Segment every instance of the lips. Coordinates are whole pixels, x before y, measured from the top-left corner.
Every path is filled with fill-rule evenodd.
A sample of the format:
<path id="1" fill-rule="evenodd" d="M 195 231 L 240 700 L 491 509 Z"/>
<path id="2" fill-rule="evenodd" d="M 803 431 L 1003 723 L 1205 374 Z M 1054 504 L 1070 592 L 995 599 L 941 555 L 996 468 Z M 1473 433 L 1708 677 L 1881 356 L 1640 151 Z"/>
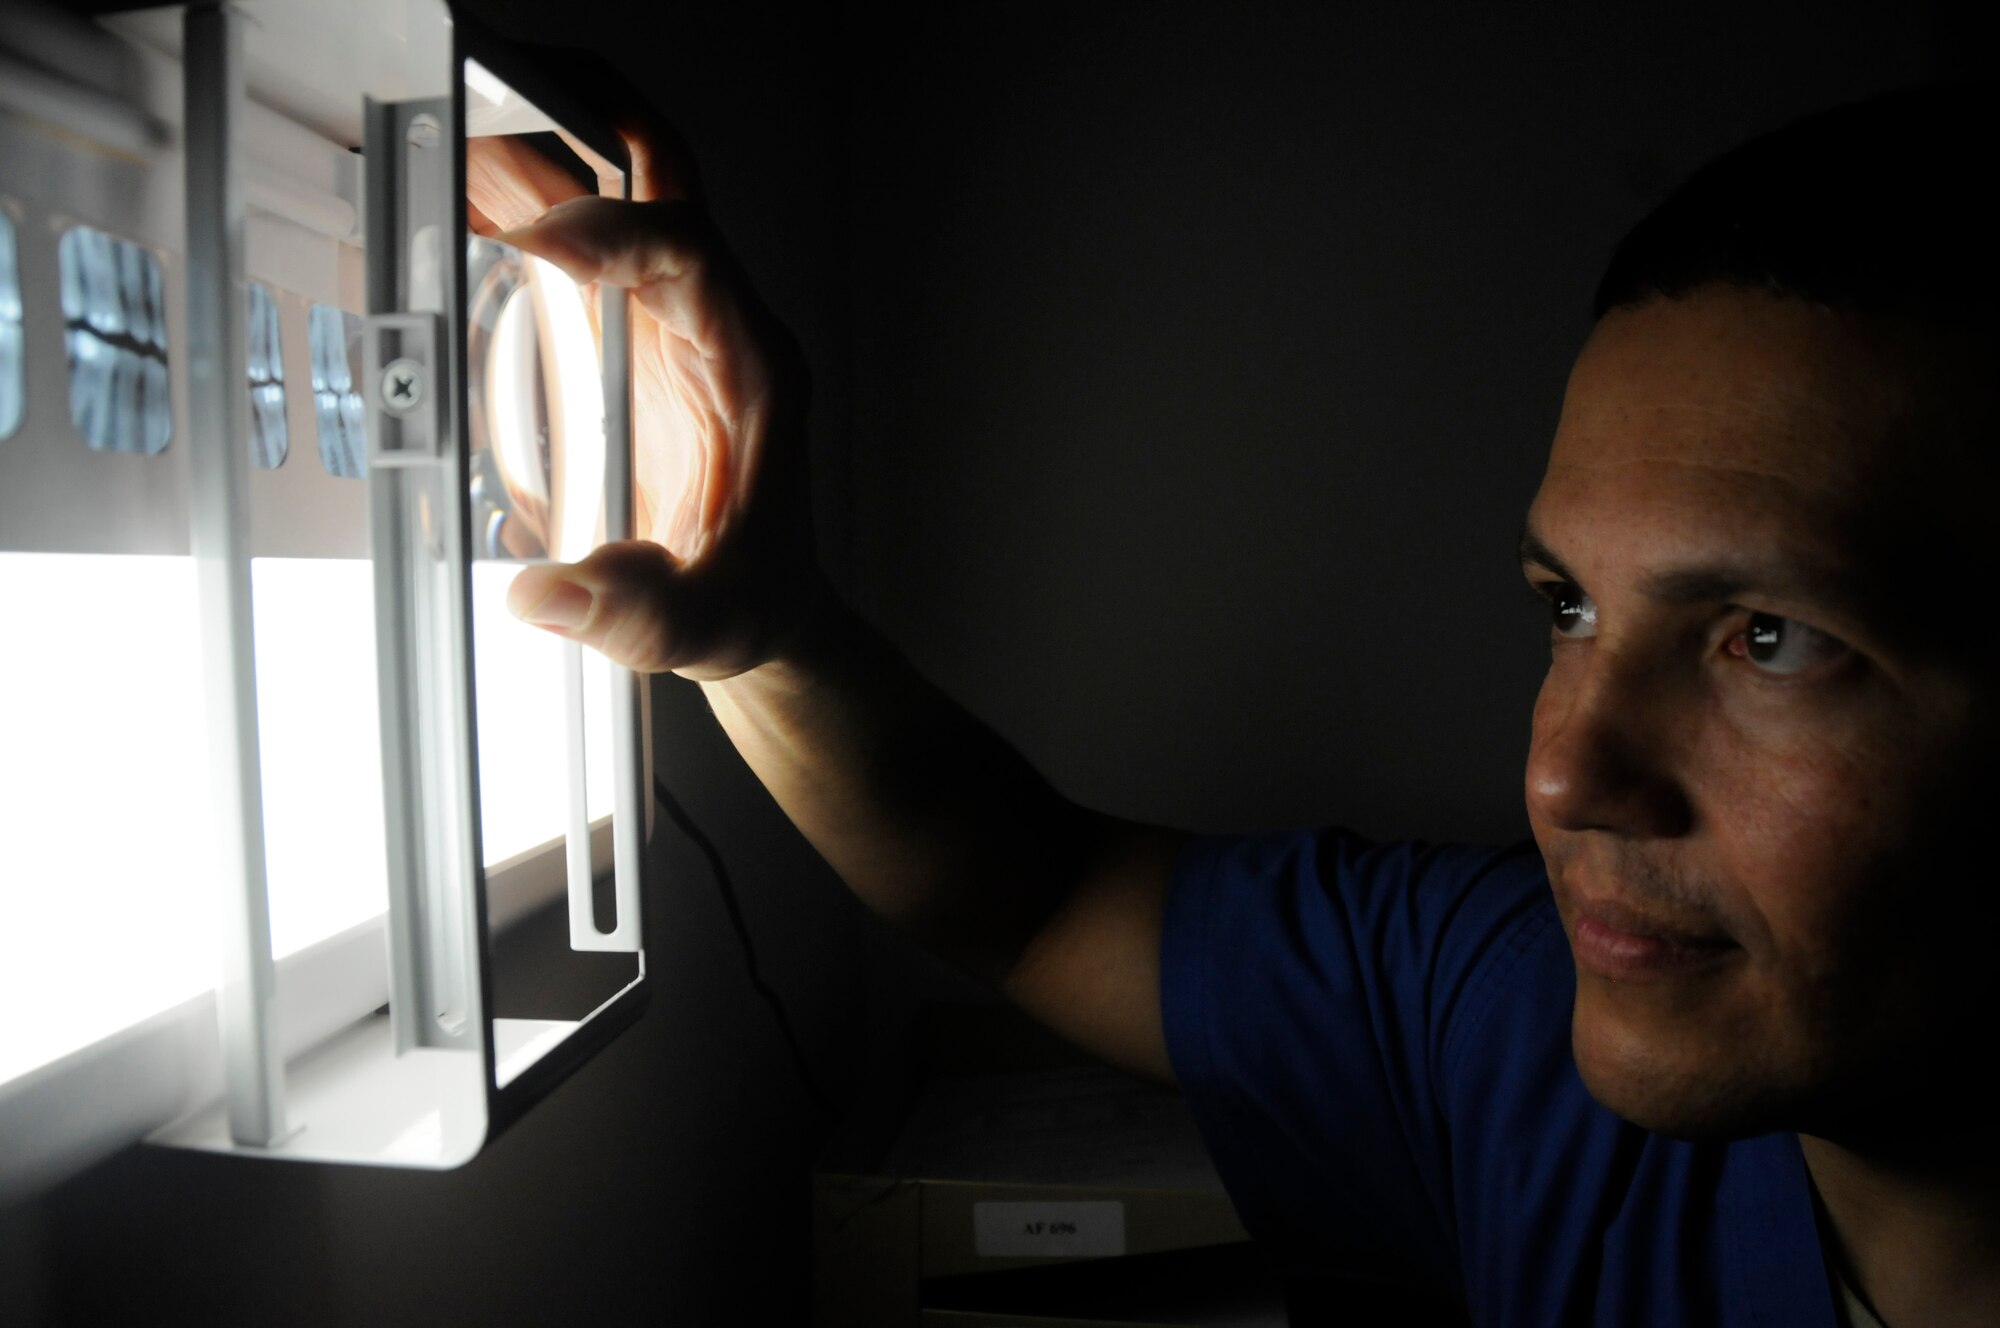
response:
<path id="1" fill-rule="evenodd" d="M 1610 898 L 1576 900 L 1570 941 L 1580 967 L 1615 982 L 1666 976 L 1706 966 L 1738 948 L 1727 936 L 1711 926 L 1659 918 Z"/>

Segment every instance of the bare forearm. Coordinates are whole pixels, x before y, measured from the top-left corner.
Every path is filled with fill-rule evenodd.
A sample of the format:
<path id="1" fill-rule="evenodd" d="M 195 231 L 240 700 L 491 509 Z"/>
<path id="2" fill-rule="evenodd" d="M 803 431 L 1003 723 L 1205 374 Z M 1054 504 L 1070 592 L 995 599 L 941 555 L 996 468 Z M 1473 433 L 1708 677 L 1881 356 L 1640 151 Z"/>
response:
<path id="1" fill-rule="evenodd" d="M 606 543 L 578 562 L 526 566 L 508 589 L 511 611 L 636 671 L 700 678 L 729 736 L 799 828 L 863 900 L 927 945 L 1090 1047 L 1148 1072 L 1165 1074 L 1157 1011 L 1158 923 L 1176 836 L 1086 813 L 1059 796 L 1015 752 L 916 674 L 879 636 L 837 606 L 816 575 L 806 466 L 805 367 L 797 348 L 751 292 L 691 192 L 674 142 L 626 133 L 646 183 L 641 201 L 583 197 L 539 198 L 536 191 L 561 174 L 495 170 L 485 204 L 511 207 L 517 190 L 536 202 L 509 236 L 577 279 L 630 288 L 634 343 L 678 348 L 645 358 L 634 378 L 634 444 L 640 464 L 641 538 Z"/>
<path id="2" fill-rule="evenodd" d="M 1109 822 L 1063 800 L 1016 752 L 919 675 L 879 634 L 844 609 L 831 608 L 780 657 L 735 679 L 703 684 L 717 717 L 738 749 L 795 824 L 856 894 L 882 916 L 978 978 L 1000 986 L 1049 914 L 1063 901 Z"/>

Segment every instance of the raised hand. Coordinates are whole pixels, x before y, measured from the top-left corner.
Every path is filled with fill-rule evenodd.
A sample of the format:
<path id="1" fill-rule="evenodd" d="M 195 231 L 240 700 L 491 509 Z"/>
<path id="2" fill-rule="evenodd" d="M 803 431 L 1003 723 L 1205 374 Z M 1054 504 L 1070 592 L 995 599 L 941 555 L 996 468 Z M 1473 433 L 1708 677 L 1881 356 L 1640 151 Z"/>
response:
<path id="1" fill-rule="evenodd" d="M 632 159 L 633 200 L 592 196 L 565 171 L 516 139 L 474 138 L 467 146 L 468 225 L 556 264 L 581 285 L 631 291 L 637 539 L 606 545 L 574 565 L 537 565 L 523 570 L 509 595 L 510 608 L 527 620 L 588 644 L 628 667 L 711 679 L 731 676 L 767 660 L 825 595 L 812 548 L 803 427 L 808 383 L 796 345 L 765 309 L 722 244 L 696 194 L 690 158 L 669 130 L 629 114 L 617 127 Z"/>

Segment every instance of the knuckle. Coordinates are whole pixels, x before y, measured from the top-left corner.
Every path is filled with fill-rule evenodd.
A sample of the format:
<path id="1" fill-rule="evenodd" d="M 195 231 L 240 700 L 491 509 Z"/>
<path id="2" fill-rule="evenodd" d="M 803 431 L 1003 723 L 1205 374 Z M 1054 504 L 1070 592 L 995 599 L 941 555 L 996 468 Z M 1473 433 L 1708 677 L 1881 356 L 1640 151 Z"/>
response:
<path id="1" fill-rule="evenodd" d="M 635 672 L 652 673 L 668 671 L 680 662 L 676 658 L 677 639 L 671 624 L 664 614 L 636 614 L 618 621 L 608 633 L 604 651 L 612 659 Z"/>
<path id="2" fill-rule="evenodd" d="M 702 209 L 684 200 L 673 199 L 655 201 L 634 205 L 646 210 L 646 220 L 651 233 L 660 246 L 671 267 L 671 275 L 678 276 L 705 269 L 717 247 L 714 229 Z"/>
<path id="3" fill-rule="evenodd" d="M 678 637 L 673 620 L 673 573 L 664 550 L 647 541 L 623 541 L 602 546 L 585 559 L 599 588 L 594 622 L 597 648 L 612 660 L 639 672 L 658 672 L 674 666 Z"/>

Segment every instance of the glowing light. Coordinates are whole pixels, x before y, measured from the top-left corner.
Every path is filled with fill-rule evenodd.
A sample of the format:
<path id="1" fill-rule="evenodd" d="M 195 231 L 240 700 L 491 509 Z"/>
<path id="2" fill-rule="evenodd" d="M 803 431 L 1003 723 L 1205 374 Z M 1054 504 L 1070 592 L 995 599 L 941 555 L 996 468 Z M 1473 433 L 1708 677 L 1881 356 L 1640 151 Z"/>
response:
<path id="1" fill-rule="evenodd" d="M 496 466 L 500 488 L 474 488 L 475 503 L 487 501 L 509 523 L 492 545 L 492 557 L 549 555 L 564 561 L 578 561 L 602 541 L 606 452 L 602 364 L 585 291 L 552 264 L 496 242 L 475 237 L 469 244 L 468 263 L 476 274 L 469 337 L 473 410 L 470 423 L 476 457 Z"/>
<path id="2" fill-rule="evenodd" d="M 13 601 L 14 629 L 0 635 L 0 694 L 8 711 L 8 754 L 0 766 L 0 1005 L 10 1012 L 0 1044 L 0 1081 L 5 1081 L 210 988 L 216 961 L 214 914 L 202 883 L 209 875 L 206 756 L 193 563 L 187 558 L 9 553 L 0 562 Z"/>
<path id="3" fill-rule="evenodd" d="M 372 566 L 361 560 L 262 559 L 252 560 L 260 752 L 273 953 L 279 959 L 387 910 L 385 837 L 377 691 Z"/>
<path id="4" fill-rule="evenodd" d="M 604 494 L 605 445 L 603 384 L 596 341 L 581 289 L 553 264 L 531 255 L 528 260 L 531 287 L 538 297 L 537 311 L 546 323 L 543 345 L 554 361 L 554 373 L 547 376 L 551 412 L 562 433 L 561 465 L 556 469 L 552 546 L 557 559 L 573 562 L 585 557 L 599 541 Z"/>
<path id="5" fill-rule="evenodd" d="M 472 587 L 483 858 L 491 865 L 565 835 L 568 790 L 563 639 L 519 621 L 506 607 L 506 591 L 523 568 L 517 564 L 476 561 L 472 569 Z M 589 818 L 594 820 L 612 813 L 612 781 L 609 670 L 602 668 L 585 669 L 586 761 Z"/>
<path id="6" fill-rule="evenodd" d="M 501 304 L 486 349 L 484 380 L 488 416 L 492 423 L 489 442 L 500 462 L 502 474 L 539 484 L 544 471 L 543 449 L 547 446 L 542 418 L 541 385 L 538 374 L 535 321 L 531 301 L 517 294 Z"/>
<path id="7" fill-rule="evenodd" d="M 0 1008 L 14 1012 L 0 1038 L 1 1083 L 199 995 L 213 985 L 217 961 L 207 760 L 195 575 L 187 557 L 0 553 L 18 630 L 0 636 L 0 695 L 7 703 L 8 755 L 0 764 Z M 261 761 L 273 950 L 279 960 L 386 910 L 386 880 L 371 564 L 362 560 L 255 559 L 252 565 Z M 566 817 L 561 641 L 513 619 L 504 599 L 517 565 L 475 564 L 473 578 L 484 859 L 489 865 L 564 836 Z M 606 670 L 590 670 L 591 818 L 610 813 L 609 704 Z"/>

